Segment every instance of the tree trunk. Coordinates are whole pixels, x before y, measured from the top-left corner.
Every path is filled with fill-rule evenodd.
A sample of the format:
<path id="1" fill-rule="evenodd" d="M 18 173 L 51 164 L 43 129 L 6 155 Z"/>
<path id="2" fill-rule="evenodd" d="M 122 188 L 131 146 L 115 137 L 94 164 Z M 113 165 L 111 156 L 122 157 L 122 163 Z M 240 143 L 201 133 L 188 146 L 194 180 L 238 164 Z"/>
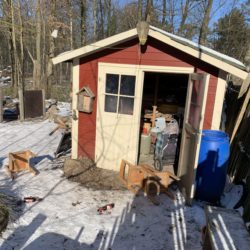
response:
<path id="1" fill-rule="evenodd" d="M 208 29 L 208 25 L 209 25 L 211 9 L 212 9 L 213 0 L 207 0 L 206 2 L 206 6 L 203 20 L 202 25 L 200 30 L 199 39 L 199 44 L 204 45 L 206 44 Z"/>
<path id="2" fill-rule="evenodd" d="M 101 24 L 100 22 L 101 30 L 101 36 L 100 37 L 101 39 L 104 38 L 104 18 L 103 7 L 102 0 L 99 0 L 100 15 L 100 20 Z"/>
<path id="3" fill-rule="evenodd" d="M 142 21 L 142 0 L 138 0 L 138 21 Z"/>
<path id="4" fill-rule="evenodd" d="M 15 27 L 14 10 L 13 2 L 12 0 L 8 3 L 10 3 L 11 25 L 11 40 L 12 46 L 11 46 L 13 50 L 12 53 L 13 53 L 12 58 L 12 85 L 14 88 L 14 96 L 17 96 L 18 77 L 18 59 L 16 43 L 16 34 Z"/>
<path id="5" fill-rule="evenodd" d="M 175 28 L 174 24 L 175 12 L 175 8 L 174 3 L 175 5 L 175 0 L 171 0 L 170 2 L 169 11 L 169 21 L 170 19 L 169 26 L 169 32 L 174 33 L 174 26 Z"/>
<path id="6" fill-rule="evenodd" d="M 13 48 L 12 35 L 12 24 L 8 29 L 8 48 L 10 56 L 11 67 L 12 69 L 11 74 L 11 78 L 12 86 L 15 86 L 16 83 L 14 82 L 15 80 L 15 61 Z M 11 10 L 10 12 L 11 6 L 11 0 L 8 0 L 3 2 L 3 15 L 7 23 L 12 23 L 11 14 Z"/>
<path id="7" fill-rule="evenodd" d="M 167 10 L 166 6 L 167 8 L 166 4 L 166 0 L 163 0 L 163 7 L 162 16 L 162 20 L 161 24 L 162 22 L 162 26 L 163 28 L 166 24 L 166 10 Z"/>
<path id="8" fill-rule="evenodd" d="M 24 87 L 24 79 L 25 81 L 24 72 L 24 53 L 23 34 L 23 23 L 21 11 L 21 5 L 20 0 L 18 2 L 18 11 L 20 30 L 20 58 L 19 63 L 20 61 L 19 69 L 20 75 L 19 73 L 18 88 L 19 102 L 20 116 L 20 120 L 24 120 L 24 105 L 23 101 Z"/>
<path id="9" fill-rule="evenodd" d="M 149 23 L 153 20 L 151 20 L 152 18 L 152 14 L 153 4 L 153 0 L 147 0 L 146 10 L 145 15 L 145 20 Z"/>
<path id="10" fill-rule="evenodd" d="M 49 38 L 49 51 L 48 55 L 47 72 L 47 82 L 46 93 L 46 97 L 49 98 L 51 97 L 51 93 L 53 78 L 53 66 L 52 59 L 55 55 L 55 38 L 50 35 Z M 50 3 L 50 19 L 51 21 L 49 31 L 50 34 L 53 32 L 54 28 L 54 22 L 56 14 L 56 0 L 51 0 Z"/>
<path id="11" fill-rule="evenodd" d="M 184 29 L 185 23 L 188 15 L 190 0 L 186 0 L 185 3 L 184 7 L 183 5 L 183 1 L 182 4 L 182 13 L 181 22 L 178 30 L 178 34 L 182 34 L 182 33 Z"/>
<path id="12" fill-rule="evenodd" d="M 41 31 L 42 33 L 41 24 L 41 7 L 40 0 L 37 0 L 36 11 L 36 58 L 34 66 L 35 75 L 34 78 L 35 87 L 38 89 L 42 87 L 41 80 Z"/>
<path id="13" fill-rule="evenodd" d="M 70 48 L 72 51 L 74 47 L 73 32 L 73 8 L 72 1 L 70 0 L 68 1 L 69 11 L 69 17 L 70 21 L 69 19 L 70 25 L 69 23 L 70 27 Z"/>
<path id="14" fill-rule="evenodd" d="M 81 18 L 81 45 L 86 45 L 86 0 L 81 0 L 80 3 L 80 8 L 81 14 L 80 12 Z"/>
<path id="15" fill-rule="evenodd" d="M 106 5 L 107 15 L 107 32 L 106 36 L 109 37 L 111 34 L 111 11 L 112 5 L 111 0 L 106 0 L 106 4 L 105 7 Z"/>
<path id="16" fill-rule="evenodd" d="M 93 40 L 96 41 L 97 39 L 97 0 L 93 0 Z"/>

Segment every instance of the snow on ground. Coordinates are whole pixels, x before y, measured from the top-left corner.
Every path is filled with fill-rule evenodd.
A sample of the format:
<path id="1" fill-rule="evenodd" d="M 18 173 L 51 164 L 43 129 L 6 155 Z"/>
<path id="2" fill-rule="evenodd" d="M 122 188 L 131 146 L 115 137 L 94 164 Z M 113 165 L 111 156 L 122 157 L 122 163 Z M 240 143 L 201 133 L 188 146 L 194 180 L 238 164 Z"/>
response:
<path id="1" fill-rule="evenodd" d="M 61 131 L 56 131 L 52 136 L 48 136 L 49 132 L 56 126 L 53 122 L 37 120 L 23 123 L 17 122 L 4 123 L 0 124 L 0 161 L 1 165 L 0 172 L 0 192 L 11 194 L 22 198 L 26 196 L 37 196 L 43 198 L 41 202 L 25 203 L 23 212 L 15 222 L 10 223 L 0 238 L 0 249 L 83 249 L 110 249 L 114 250 L 131 249 L 140 250 L 181 249 L 202 249 L 201 242 L 201 229 L 205 223 L 204 213 L 202 208 L 196 205 L 189 207 L 184 206 L 184 200 L 178 191 L 176 194 L 177 198 L 174 202 L 164 194 L 160 194 L 161 206 L 155 206 L 146 198 L 141 195 L 136 197 L 128 191 L 94 191 L 81 186 L 64 178 L 62 170 L 53 168 L 50 163 L 53 157 L 61 137 Z M 40 172 L 36 177 L 28 172 L 21 172 L 13 182 L 7 175 L 4 168 L 8 153 L 27 149 L 31 150 L 38 155 L 36 167 Z M 116 204 L 111 214 L 97 215 L 97 208 L 111 202 Z M 72 203 L 79 203 L 73 207 Z"/>

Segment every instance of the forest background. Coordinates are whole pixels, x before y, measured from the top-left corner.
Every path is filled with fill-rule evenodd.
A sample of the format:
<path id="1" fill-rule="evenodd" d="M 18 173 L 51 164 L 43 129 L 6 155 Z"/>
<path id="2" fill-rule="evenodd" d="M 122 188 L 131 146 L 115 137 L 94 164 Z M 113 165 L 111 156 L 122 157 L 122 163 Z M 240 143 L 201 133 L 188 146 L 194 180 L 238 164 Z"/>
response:
<path id="1" fill-rule="evenodd" d="M 67 63 L 54 66 L 52 62 L 52 58 L 63 52 L 81 47 L 99 40 L 136 27 L 138 21 L 145 20 L 154 26 L 194 41 L 240 60 L 247 65 L 250 65 L 250 0 L 134 0 L 129 1 L 119 0 L 0 0 L 0 70 L 8 68 L 11 75 L 11 86 L 7 91 L 13 97 L 17 96 L 18 90 L 31 89 L 45 89 L 46 97 L 67 100 L 71 81 L 71 65 Z"/>

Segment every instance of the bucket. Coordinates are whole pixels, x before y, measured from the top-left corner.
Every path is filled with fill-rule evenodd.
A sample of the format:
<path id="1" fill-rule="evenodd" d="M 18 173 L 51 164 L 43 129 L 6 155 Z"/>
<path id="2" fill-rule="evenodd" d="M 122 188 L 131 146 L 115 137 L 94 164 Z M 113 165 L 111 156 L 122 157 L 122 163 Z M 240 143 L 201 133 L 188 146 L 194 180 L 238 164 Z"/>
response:
<path id="1" fill-rule="evenodd" d="M 229 139 L 227 134 L 221 131 L 213 130 L 203 130 L 202 134 L 200 151 L 199 155 L 198 166 L 196 176 L 196 192 L 195 197 L 197 199 L 213 203 L 215 203 L 219 201 L 224 189 L 226 181 L 227 169 L 229 157 Z"/>
<path id="2" fill-rule="evenodd" d="M 151 136 L 149 135 L 141 134 L 140 150 L 140 154 L 144 155 L 148 155 L 150 153 L 151 141 Z"/>

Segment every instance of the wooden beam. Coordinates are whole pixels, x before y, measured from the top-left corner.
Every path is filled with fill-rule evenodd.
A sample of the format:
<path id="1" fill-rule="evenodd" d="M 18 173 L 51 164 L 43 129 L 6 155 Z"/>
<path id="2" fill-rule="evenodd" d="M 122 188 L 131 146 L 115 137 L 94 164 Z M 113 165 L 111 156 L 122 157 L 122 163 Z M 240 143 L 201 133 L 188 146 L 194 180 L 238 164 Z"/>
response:
<path id="1" fill-rule="evenodd" d="M 3 120 L 3 92 L 1 86 L 0 89 L 0 124 Z"/>
<path id="2" fill-rule="evenodd" d="M 233 132 L 232 133 L 231 140 L 230 138 L 230 143 L 231 145 L 237 132 L 244 115 L 245 112 L 248 104 L 249 103 L 250 95 L 250 88 L 248 88 L 248 91 L 246 95 L 242 106 L 236 121 Z"/>
<path id="3" fill-rule="evenodd" d="M 247 90 L 249 86 L 250 82 L 250 74 L 249 72 L 247 77 L 243 82 L 241 86 L 240 93 L 239 92 L 238 98 L 242 97 Z"/>

